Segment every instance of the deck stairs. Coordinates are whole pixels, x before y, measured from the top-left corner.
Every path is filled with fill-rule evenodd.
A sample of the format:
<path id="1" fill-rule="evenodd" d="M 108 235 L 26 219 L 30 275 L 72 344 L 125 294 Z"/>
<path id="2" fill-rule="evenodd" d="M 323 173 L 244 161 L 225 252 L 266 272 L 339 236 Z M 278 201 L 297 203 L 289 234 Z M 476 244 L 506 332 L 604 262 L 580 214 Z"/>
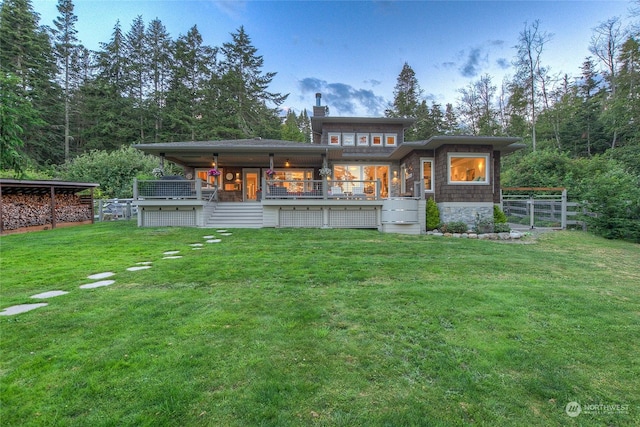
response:
<path id="1" fill-rule="evenodd" d="M 206 228 L 261 228 L 263 225 L 263 211 L 261 203 L 220 202 L 215 205 L 215 209 L 210 214 L 205 225 Z"/>

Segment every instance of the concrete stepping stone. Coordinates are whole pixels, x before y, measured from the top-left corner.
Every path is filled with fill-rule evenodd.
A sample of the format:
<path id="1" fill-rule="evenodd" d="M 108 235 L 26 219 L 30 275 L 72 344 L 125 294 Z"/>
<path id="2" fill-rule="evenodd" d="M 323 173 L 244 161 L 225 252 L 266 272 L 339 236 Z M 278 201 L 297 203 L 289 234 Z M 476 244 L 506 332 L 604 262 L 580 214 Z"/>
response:
<path id="1" fill-rule="evenodd" d="M 161 259 L 178 259 L 183 257 L 179 255 L 174 255 L 172 256 L 166 256 Z"/>
<path id="2" fill-rule="evenodd" d="M 65 291 L 60 290 L 56 290 L 54 291 L 49 291 L 34 295 L 29 298 L 39 299 L 43 299 L 55 297 L 63 295 L 70 293 Z"/>
<path id="3" fill-rule="evenodd" d="M 212 240 L 207 240 L 206 243 L 220 243 L 221 241 L 221 239 L 210 239 Z"/>
<path id="4" fill-rule="evenodd" d="M 105 272 L 103 273 L 99 273 L 88 276 L 87 278 L 93 280 L 97 280 L 107 278 L 112 276 L 116 274 L 112 272 Z"/>
<path id="5" fill-rule="evenodd" d="M 179 253 L 181 251 L 177 250 L 172 250 L 174 251 L 167 251 L 162 254 L 164 255 L 174 255 Z"/>
<path id="6" fill-rule="evenodd" d="M 216 237 L 212 235 L 206 235 L 208 236 L 203 236 L 203 239 L 212 239 Z"/>
<path id="7" fill-rule="evenodd" d="M 116 282 L 114 281 L 116 280 L 102 280 L 104 281 L 100 281 L 88 284 L 82 285 L 79 287 L 82 289 L 90 289 L 107 286 L 111 285 Z"/>
<path id="8" fill-rule="evenodd" d="M 36 303 L 32 304 L 23 304 L 9 307 L 0 312 L 0 316 L 1 315 L 5 316 L 18 314 L 30 311 L 38 308 L 43 307 L 48 305 L 48 303 Z"/>
<path id="9" fill-rule="evenodd" d="M 145 261 L 141 262 L 137 262 L 136 265 L 148 265 L 152 264 L 152 261 Z"/>
<path id="10" fill-rule="evenodd" d="M 189 244 L 189 246 L 194 247 L 199 247 L 204 245 L 201 243 L 192 243 L 194 244 Z M 211 238 L 213 238 L 212 236 Z"/>
<path id="11" fill-rule="evenodd" d="M 130 271 L 138 271 L 142 270 L 149 269 L 152 267 L 148 265 L 143 265 L 145 266 L 138 266 L 130 267 L 125 270 Z"/>
<path id="12" fill-rule="evenodd" d="M 228 231 L 225 229 L 219 229 L 221 230 L 216 230 L 216 232 L 220 233 L 224 233 Z"/>
<path id="13" fill-rule="evenodd" d="M 200 250 L 203 248 L 199 247 L 193 247 L 192 250 Z"/>
<path id="14" fill-rule="evenodd" d="M 230 236 L 233 234 L 231 233 L 226 232 L 224 233 L 220 233 L 220 235 L 225 236 Z"/>

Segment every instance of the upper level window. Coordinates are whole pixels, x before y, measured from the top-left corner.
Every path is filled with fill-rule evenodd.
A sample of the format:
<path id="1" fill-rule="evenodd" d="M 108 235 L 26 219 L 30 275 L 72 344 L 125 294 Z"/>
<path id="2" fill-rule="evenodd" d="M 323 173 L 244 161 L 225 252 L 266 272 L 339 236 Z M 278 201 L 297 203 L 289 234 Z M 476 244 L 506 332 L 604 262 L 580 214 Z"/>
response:
<path id="1" fill-rule="evenodd" d="M 327 137 L 328 145 L 355 147 L 353 146 L 364 147 L 370 146 L 377 147 L 394 147 L 398 145 L 398 133 L 387 133 L 347 132 L 328 132 Z"/>
<path id="2" fill-rule="evenodd" d="M 489 161 L 489 154 L 467 153 L 448 153 L 448 175 L 450 184 L 489 184 L 489 173 L 488 169 Z"/>

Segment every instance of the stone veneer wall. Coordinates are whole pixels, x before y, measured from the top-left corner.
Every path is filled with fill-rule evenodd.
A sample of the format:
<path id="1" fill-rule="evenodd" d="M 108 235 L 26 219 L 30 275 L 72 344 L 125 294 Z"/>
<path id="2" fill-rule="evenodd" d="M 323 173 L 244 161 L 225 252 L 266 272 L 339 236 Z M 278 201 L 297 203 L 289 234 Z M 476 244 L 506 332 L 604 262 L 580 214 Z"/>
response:
<path id="1" fill-rule="evenodd" d="M 445 223 L 456 222 L 460 221 L 466 223 L 471 228 L 474 226 L 477 214 L 481 219 L 486 218 L 493 218 L 493 202 L 483 203 L 461 202 L 443 202 L 437 204 L 439 210 L 441 222 Z"/>

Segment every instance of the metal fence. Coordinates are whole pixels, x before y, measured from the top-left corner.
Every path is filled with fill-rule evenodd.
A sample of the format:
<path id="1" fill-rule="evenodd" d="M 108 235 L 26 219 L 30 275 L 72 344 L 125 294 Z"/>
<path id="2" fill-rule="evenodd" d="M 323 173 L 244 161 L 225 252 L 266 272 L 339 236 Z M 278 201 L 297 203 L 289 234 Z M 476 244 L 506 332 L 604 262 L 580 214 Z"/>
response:
<path id="1" fill-rule="evenodd" d="M 554 228 L 565 229 L 571 226 L 585 227 L 585 223 L 581 219 L 582 211 L 581 204 L 574 202 L 568 202 L 566 188 L 521 188 L 505 188 L 501 190 L 501 201 L 502 209 L 510 223 L 521 224 L 529 228 Z M 513 194 L 505 194 L 505 192 L 513 192 Z"/>
<path id="2" fill-rule="evenodd" d="M 136 219 L 138 212 L 138 208 L 134 203 L 134 199 L 96 199 L 94 202 L 94 220 L 98 222 L 117 220 L 127 220 Z"/>

